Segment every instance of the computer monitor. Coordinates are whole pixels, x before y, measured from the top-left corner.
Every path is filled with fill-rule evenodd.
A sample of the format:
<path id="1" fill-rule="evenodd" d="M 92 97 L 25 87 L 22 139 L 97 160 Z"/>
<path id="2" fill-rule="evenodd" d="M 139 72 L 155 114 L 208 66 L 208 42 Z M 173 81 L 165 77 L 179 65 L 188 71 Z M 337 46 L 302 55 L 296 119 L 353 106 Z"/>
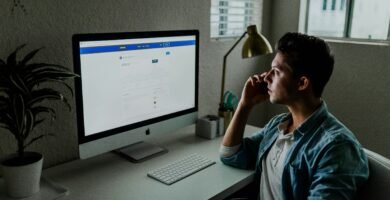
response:
<path id="1" fill-rule="evenodd" d="M 180 128 L 196 123 L 198 107 L 198 78 L 199 34 L 198 30 L 181 30 L 177 31 L 160 31 L 148 32 L 114 33 L 76 34 L 72 38 L 73 45 L 74 71 L 82 77 L 75 80 L 76 98 L 76 107 L 78 122 L 79 148 L 80 158 L 87 158 L 113 150 L 119 150 L 119 152 L 133 154 L 131 159 L 142 160 L 150 154 L 162 152 L 164 148 L 152 147 L 141 142 L 151 136 L 161 134 L 169 134 Z"/>

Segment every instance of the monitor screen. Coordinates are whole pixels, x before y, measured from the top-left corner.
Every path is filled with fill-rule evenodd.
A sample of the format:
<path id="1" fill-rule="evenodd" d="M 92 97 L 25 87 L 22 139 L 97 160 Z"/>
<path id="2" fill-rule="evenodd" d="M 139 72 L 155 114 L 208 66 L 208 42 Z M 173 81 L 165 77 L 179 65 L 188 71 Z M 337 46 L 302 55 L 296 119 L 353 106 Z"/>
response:
<path id="1" fill-rule="evenodd" d="M 119 148 L 142 140 L 151 135 L 168 133 L 187 125 L 194 123 L 197 117 L 198 102 L 197 98 L 198 90 L 198 30 L 186 30 L 182 31 L 172 31 L 93 34 L 77 34 L 73 36 L 73 48 L 75 72 L 80 74 L 81 78 L 75 81 L 78 122 L 80 157 L 85 158 Z"/>

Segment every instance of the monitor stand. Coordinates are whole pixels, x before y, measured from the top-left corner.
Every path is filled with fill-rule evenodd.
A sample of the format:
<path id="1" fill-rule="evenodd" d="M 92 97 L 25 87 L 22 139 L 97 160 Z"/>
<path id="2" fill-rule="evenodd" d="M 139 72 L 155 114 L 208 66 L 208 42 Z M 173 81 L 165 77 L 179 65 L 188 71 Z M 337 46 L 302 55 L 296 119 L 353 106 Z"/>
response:
<path id="1" fill-rule="evenodd" d="M 150 159 L 165 153 L 169 151 L 168 150 L 162 147 L 156 146 L 156 145 L 144 142 L 139 142 L 116 150 L 114 151 L 132 162 L 137 163 Z"/>

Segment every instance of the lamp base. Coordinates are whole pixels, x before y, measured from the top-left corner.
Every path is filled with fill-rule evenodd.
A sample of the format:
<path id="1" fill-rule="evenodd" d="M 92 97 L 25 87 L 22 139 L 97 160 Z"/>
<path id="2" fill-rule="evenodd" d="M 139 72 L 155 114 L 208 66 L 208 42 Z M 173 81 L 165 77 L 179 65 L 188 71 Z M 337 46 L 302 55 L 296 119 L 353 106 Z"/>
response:
<path id="1" fill-rule="evenodd" d="M 233 115 L 233 111 L 229 110 L 221 110 L 220 108 L 219 112 L 219 116 L 223 118 L 224 120 L 224 133 L 226 132 L 227 128 L 229 125 L 232 119 Z"/>

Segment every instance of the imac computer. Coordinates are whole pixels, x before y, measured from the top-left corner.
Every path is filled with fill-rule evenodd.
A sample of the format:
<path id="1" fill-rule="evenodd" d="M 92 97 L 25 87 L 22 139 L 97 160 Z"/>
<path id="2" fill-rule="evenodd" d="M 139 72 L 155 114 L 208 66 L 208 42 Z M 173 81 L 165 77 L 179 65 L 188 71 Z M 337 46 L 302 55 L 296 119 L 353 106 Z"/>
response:
<path id="1" fill-rule="evenodd" d="M 148 145 L 142 141 L 151 136 L 161 134 L 169 134 L 180 128 L 196 123 L 198 108 L 198 78 L 199 34 L 198 30 L 180 30 L 178 31 L 159 31 L 149 32 L 115 33 L 77 34 L 72 37 L 73 46 L 74 71 L 79 74 L 81 78 L 75 80 L 76 98 L 76 107 L 78 122 L 79 147 L 80 157 L 83 159 L 114 150 L 129 155 L 132 160 L 137 161 L 142 160 L 149 156 L 164 152 L 164 148 L 153 145 Z"/>

